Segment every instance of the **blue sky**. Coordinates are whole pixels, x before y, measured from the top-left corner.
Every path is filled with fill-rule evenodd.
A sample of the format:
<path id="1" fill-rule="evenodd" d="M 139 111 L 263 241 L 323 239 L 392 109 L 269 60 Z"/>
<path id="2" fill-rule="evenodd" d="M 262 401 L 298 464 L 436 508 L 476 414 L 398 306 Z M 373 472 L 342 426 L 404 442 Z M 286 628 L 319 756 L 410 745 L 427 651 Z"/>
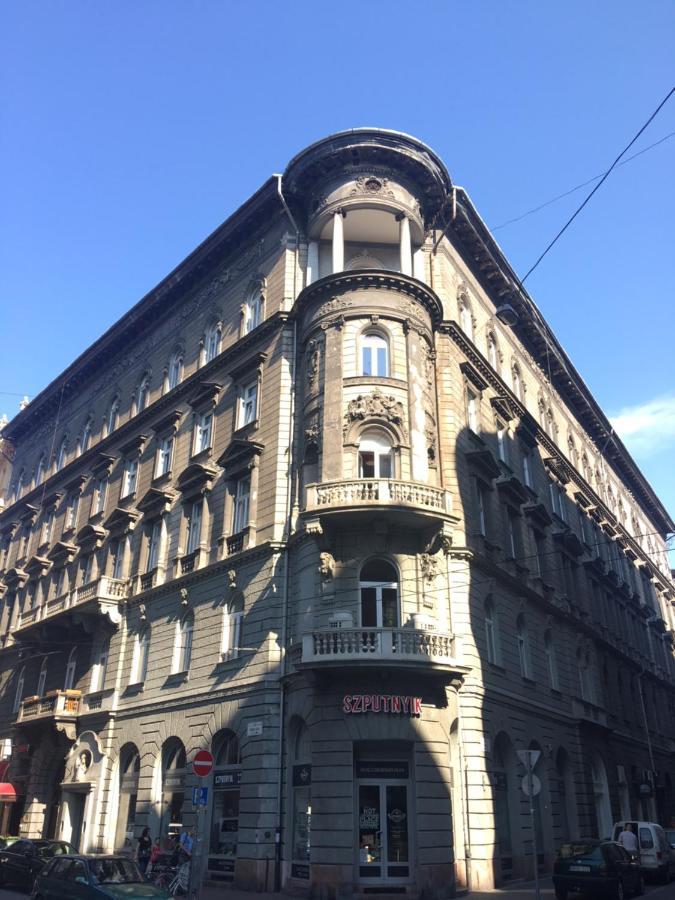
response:
<path id="1" fill-rule="evenodd" d="M 603 171 L 672 87 L 675 52 L 675 7 L 670 0 L 545 3 L 487 0 L 404 3 L 393 0 L 331 3 L 121 1 L 110 3 L 23 1 L 0 9 L 0 164 L 3 175 L 0 191 L 0 412 L 15 413 L 20 394 L 34 395 L 164 275 L 266 179 L 309 142 L 340 129 L 369 124 L 406 131 L 429 143 L 443 158 L 455 182 L 466 188 L 487 224 L 493 228 Z M 675 380 L 673 376 L 673 231 L 675 138 L 671 138 L 616 171 L 526 285 L 601 404 L 616 419 L 628 445 L 671 511 L 675 514 Z M 524 273 L 585 194 L 583 190 L 494 233 L 517 272 Z M 675 131 L 674 97 L 631 151 L 635 152 Z"/>

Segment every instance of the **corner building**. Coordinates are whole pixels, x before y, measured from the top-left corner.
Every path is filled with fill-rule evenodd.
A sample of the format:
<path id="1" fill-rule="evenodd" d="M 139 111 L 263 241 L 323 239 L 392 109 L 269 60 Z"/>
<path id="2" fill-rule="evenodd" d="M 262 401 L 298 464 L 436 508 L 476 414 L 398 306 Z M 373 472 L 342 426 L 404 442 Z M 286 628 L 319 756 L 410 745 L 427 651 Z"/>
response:
<path id="1" fill-rule="evenodd" d="M 430 148 L 399 132 L 362 129 L 332 135 L 300 153 L 3 429 L 14 455 L 11 484 L 0 518 L 2 615 L 0 734 L 5 758 L 0 794 L 3 829 L 29 836 L 59 836 L 87 850 L 128 850 L 144 826 L 163 838 L 197 824 L 200 878 L 218 884 L 330 896 L 377 892 L 446 897 L 465 884 L 481 888 L 550 869 L 556 845 L 571 837 L 608 834 L 614 820 L 631 815 L 667 823 L 675 813 L 672 785 L 675 738 L 671 581 L 664 540 L 674 526 L 462 191 Z M 193 808 L 191 758 L 203 747 L 216 757 L 205 810 Z M 538 750 L 534 829 L 523 792 L 521 750 Z"/>

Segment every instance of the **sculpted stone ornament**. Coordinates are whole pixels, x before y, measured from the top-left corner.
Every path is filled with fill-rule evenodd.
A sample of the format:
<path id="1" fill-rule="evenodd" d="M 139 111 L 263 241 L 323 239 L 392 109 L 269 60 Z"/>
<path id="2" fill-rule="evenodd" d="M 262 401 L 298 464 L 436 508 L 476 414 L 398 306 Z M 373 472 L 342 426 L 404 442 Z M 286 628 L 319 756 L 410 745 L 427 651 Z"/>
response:
<path id="1" fill-rule="evenodd" d="M 320 350 L 319 343 L 314 340 L 310 340 L 307 346 L 306 363 L 306 372 L 308 385 L 310 389 L 314 387 L 316 383 L 319 370 L 320 358 Z"/>
<path id="2" fill-rule="evenodd" d="M 428 585 L 432 584 L 438 574 L 438 561 L 436 557 L 426 553 L 420 554 L 420 567 L 423 577 Z"/>
<path id="3" fill-rule="evenodd" d="M 428 461 L 432 464 L 436 462 L 436 437 L 435 428 L 429 426 L 425 431 L 425 435 L 427 443 L 427 449 Z"/>
<path id="4" fill-rule="evenodd" d="M 74 769 L 74 780 L 80 782 L 85 780 L 91 762 L 91 758 L 89 752 L 85 750 L 80 753 L 76 761 Z"/>
<path id="5" fill-rule="evenodd" d="M 228 585 L 230 589 L 235 589 L 237 585 L 237 574 L 235 569 L 230 569 L 227 571 Z"/>
<path id="6" fill-rule="evenodd" d="M 332 555 L 327 552 L 321 552 L 319 556 L 319 562 L 318 571 L 324 581 L 332 580 L 334 573 L 335 565 L 335 561 Z"/>
<path id="7" fill-rule="evenodd" d="M 399 427 L 401 431 L 405 434 L 404 421 L 404 408 L 402 403 L 396 400 L 394 396 L 382 394 L 378 389 L 367 395 L 363 394 L 350 401 L 345 416 L 345 432 L 353 421 L 375 418 L 382 419 Z"/>
<path id="8" fill-rule="evenodd" d="M 184 587 L 180 589 L 181 605 L 183 606 L 187 606 L 189 602 L 189 593 L 187 588 Z"/>

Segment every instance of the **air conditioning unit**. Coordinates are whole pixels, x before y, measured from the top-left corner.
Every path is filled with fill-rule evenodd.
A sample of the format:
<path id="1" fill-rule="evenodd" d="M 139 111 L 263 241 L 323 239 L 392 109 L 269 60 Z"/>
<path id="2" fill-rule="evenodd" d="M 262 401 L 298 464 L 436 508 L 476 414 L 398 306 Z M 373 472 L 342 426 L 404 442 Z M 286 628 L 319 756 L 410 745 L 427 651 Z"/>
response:
<path id="1" fill-rule="evenodd" d="M 353 628 L 353 617 L 351 613 L 347 611 L 337 611 L 329 618 L 329 626 L 336 629 L 343 628 Z"/>

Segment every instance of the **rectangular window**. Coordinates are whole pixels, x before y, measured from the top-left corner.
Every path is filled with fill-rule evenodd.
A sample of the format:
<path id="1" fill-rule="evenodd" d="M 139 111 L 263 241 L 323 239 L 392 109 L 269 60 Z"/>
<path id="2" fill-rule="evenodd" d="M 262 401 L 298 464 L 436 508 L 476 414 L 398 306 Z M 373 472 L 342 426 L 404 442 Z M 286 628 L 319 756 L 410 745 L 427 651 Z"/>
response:
<path id="1" fill-rule="evenodd" d="M 221 652 L 223 657 L 233 658 L 237 656 L 240 647 L 241 639 L 241 632 L 243 617 L 243 612 L 237 612 L 225 611 L 224 618 Z"/>
<path id="2" fill-rule="evenodd" d="M 121 497 L 126 497 L 132 495 L 136 489 L 138 469 L 138 459 L 135 458 L 125 460 Z"/>
<path id="3" fill-rule="evenodd" d="M 65 520 L 65 529 L 72 529 L 76 528 L 77 522 L 77 517 L 79 505 L 79 493 L 74 493 L 69 497 Z"/>
<path id="4" fill-rule="evenodd" d="M 42 537 L 41 544 L 47 544 L 51 539 L 55 516 L 55 512 L 52 508 L 49 512 L 43 522 Z"/>
<path id="5" fill-rule="evenodd" d="M 502 423 L 498 421 L 497 424 L 497 440 L 498 458 L 504 463 L 508 465 L 509 460 L 508 453 L 508 432 L 506 426 Z"/>
<path id="6" fill-rule="evenodd" d="M 258 384 L 257 380 L 242 386 L 240 393 L 240 401 L 238 419 L 238 427 L 242 427 L 256 420 L 257 414 L 257 406 Z"/>
<path id="7" fill-rule="evenodd" d="M 482 536 L 487 536 L 487 515 L 486 511 L 487 507 L 487 497 L 485 489 L 481 482 L 477 480 L 476 485 L 477 508 L 478 530 L 478 534 Z"/>
<path id="8" fill-rule="evenodd" d="M 93 496 L 92 511 L 92 515 L 98 514 L 104 512 L 107 487 L 107 475 L 99 478 L 96 482 Z"/>
<path id="9" fill-rule="evenodd" d="M 546 549 L 545 536 L 541 533 L 534 530 L 533 534 L 536 550 L 534 562 L 536 575 L 543 578 L 546 568 Z"/>
<path id="10" fill-rule="evenodd" d="M 527 640 L 524 631 L 520 630 L 517 635 L 517 643 L 520 669 L 522 677 L 530 679 Z"/>
<path id="11" fill-rule="evenodd" d="M 206 450 L 211 446 L 212 436 L 213 414 L 210 412 L 198 415 L 195 423 L 194 446 L 194 455 Z"/>
<path id="12" fill-rule="evenodd" d="M 116 579 L 123 579 L 124 571 L 124 562 L 126 546 L 126 538 L 120 538 L 112 543 L 110 552 L 111 558 L 111 576 Z"/>
<path id="13" fill-rule="evenodd" d="M 534 489 L 532 474 L 532 463 L 530 451 L 523 447 L 522 465 L 523 469 L 523 480 L 525 485 L 530 489 Z"/>
<path id="14" fill-rule="evenodd" d="M 91 582 L 93 578 L 94 554 L 90 552 L 84 559 L 82 565 L 82 585 L 87 584 Z"/>
<path id="15" fill-rule="evenodd" d="M 496 652 L 495 633 L 493 615 L 492 614 L 486 615 L 485 623 L 487 654 L 488 662 L 495 665 L 497 661 Z"/>
<path id="16" fill-rule="evenodd" d="M 162 520 L 160 519 L 154 522 L 149 532 L 148 543 L 148 551 L 146 571 L 149 572 L 155 569 L 158 565 L 162 526 Z"/>
<path id="17" fill-rule="evenodd" d="M 467 387 L 466 397 L 467 405 L 467 423 L 469 427 L 475 434 L 479 434 L 479 412 L 478 407 L 479 401 L 479 397 L 472 389 Z"/>
<path id="18" fill-rule="evenodd" d="M 507 543 L 506 548 L 507 554 L 511 559 L 516 559 L 521 555 L 520 550 L 520 527 L 517 514 L 508 506 L 505 511 L 505 520 L 507 535 Z"/>
<path id="19" fill-rule="evenodd" d="M 234 500 L 233 523 L 232 529 L 233 533 L 237 533 L 247 527 L 249 523 L 250 480 L 251 479 L 247 477 L 241 479 L 237 482 Z"/>
<path id="20" fill-rule="evenodd" d="M 173 435 L 168 435 L 161 438 L 158 446 L 155 473 L 155 478 L 168 474 L 171 470 L 173 446 L 174 439 Z"/>
<path id="21" fill-rule="evenodd" d="M 90 689 L 92 693 L 103 690 L 105 685 L 108 664 L 109 648 L 107 640 L 101 647 L 98 657 L 92 671 L 92 677 Z"/>
<path id="22" fill-rule="evenodd" d="M 201 541 L 202 519 L 202 508 L 203 500 L 193 502 L 188 518 L 187 529 L 187 553 L 190 554 L 198 549 Z"/>

